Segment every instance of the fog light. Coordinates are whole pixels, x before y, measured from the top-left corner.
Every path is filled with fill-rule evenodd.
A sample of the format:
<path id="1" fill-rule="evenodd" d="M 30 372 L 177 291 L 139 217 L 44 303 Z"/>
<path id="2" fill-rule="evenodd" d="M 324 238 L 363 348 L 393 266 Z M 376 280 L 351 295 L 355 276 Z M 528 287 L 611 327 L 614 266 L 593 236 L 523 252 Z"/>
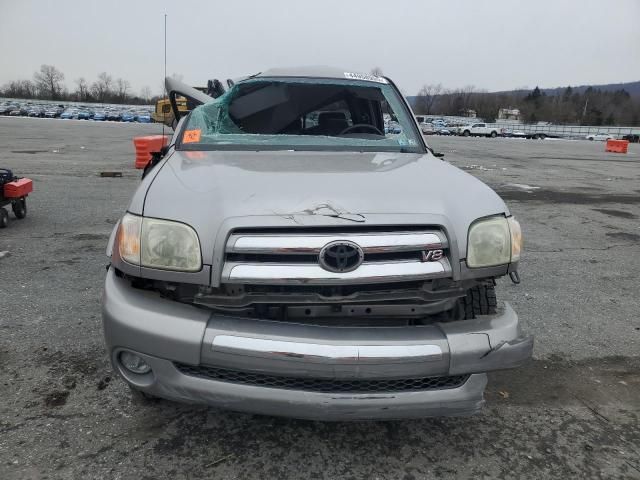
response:
<path id="1" fill-rule="evenodd" d="M 119 354 L 119 359 L 124 368 L 133 373 L 138 374 L 145 374 L 151 371 L 151 367 L 138 355 L 134 353 L 128 351 L 124 351 Z"/>

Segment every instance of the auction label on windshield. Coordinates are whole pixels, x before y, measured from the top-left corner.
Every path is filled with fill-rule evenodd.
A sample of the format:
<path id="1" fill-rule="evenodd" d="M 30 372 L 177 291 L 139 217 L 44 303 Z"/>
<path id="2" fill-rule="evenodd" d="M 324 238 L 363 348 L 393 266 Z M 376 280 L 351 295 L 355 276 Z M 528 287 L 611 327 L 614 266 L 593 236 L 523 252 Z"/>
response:
<path id="1" fill-rule="evenodd" d="M 201 133 L 201 129 L 195 129 L 191 130 L 187 130 L 184 132 L 183 139 L 183 143 L 193 143 L 198 142 L 200 141 Z"/>
<path id="2" fill-rule="evenodd" d="M 344 72 L 345 78 L 353 80 L 360 80 L 369 81 L 386 84 L 389 82 L 385 78 L 373 75 L 367 74 L 348 72 Z"/>

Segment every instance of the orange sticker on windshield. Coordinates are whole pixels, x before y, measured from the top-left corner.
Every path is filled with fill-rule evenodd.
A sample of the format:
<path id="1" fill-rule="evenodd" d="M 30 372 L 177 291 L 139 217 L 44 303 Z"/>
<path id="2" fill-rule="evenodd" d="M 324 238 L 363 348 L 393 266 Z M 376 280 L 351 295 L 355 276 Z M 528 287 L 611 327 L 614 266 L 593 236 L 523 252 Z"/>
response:
<path id="1" fill-rule="evenodd" d="M 190 143 L 199 142 L 200 140 L 201 134 L 201 130 L 199 129 L 195 129 L 193 130 L 187 130 L 184 132 L 183 139 L 183 143 Z"/>

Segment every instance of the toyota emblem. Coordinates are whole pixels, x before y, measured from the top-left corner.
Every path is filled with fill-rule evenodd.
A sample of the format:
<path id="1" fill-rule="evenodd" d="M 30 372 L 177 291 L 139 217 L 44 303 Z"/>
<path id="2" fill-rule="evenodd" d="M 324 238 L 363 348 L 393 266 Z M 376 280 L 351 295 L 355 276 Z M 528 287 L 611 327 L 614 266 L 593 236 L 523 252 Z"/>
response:
<path id="1" fill-rule="evenodd" d="M 340 240 L 331 242 L 324 246 L 320 252 L 319 257 L 319 263 L 322 268 L 328 271 L 339 273 L 344 273 L 352 271 L 356 269 L 362 264 L 364 257 L 364 253 L 359 245 L 350 241 L 342 241 Z"/>

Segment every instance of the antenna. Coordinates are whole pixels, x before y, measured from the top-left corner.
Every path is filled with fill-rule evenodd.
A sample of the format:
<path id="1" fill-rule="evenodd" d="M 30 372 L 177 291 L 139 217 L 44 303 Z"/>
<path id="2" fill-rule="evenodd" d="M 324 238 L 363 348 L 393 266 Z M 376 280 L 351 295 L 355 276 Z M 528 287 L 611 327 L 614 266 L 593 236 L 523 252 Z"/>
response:
<path id="1" fill-rule="evenodd" d="M 167 15 L 165 12 L 164 17 L 164 76 L 162 80 L 162 84 L 164 85 L 165 99 L 169 100 L 168 99 L 168 93 L 166 89 L 167 64 Z M 162 134 L 164 139 L 165 132 L 166 116 L 164 110 L 164 104 L 162 110 Z"/>

